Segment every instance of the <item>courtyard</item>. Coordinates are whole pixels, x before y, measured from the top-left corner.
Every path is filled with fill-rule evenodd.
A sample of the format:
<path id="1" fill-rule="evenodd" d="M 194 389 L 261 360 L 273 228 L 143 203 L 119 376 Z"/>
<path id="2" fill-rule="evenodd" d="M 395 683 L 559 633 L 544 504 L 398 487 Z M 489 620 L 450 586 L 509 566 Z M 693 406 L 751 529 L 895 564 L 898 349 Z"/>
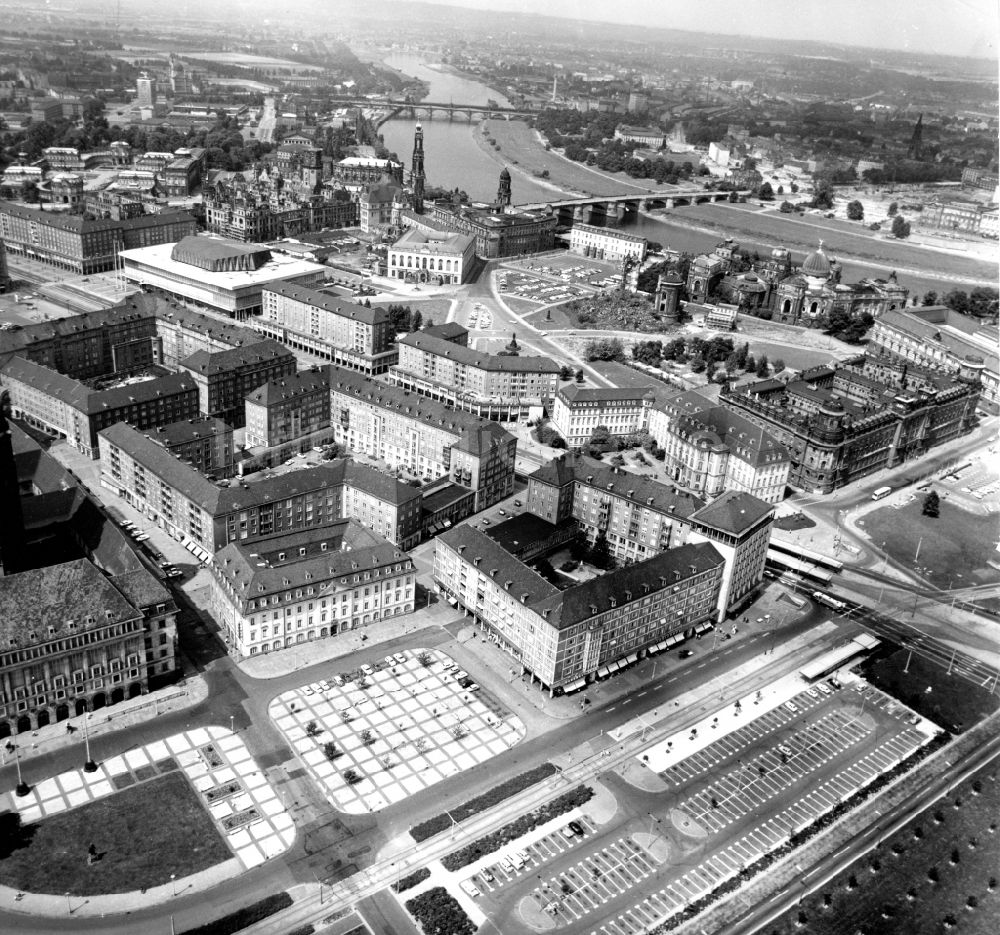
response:
<path id="1" fill-rule="evenodd" d="M 454 775 L 485 762 L 516 745 L 526 734 L 524 723 L 485 693 L 445 654 L 437 650 L 409 650 L 352 673 L 332 673 L 330 678 L 287 691 L 273 699 L 268 709 L 272 719 L 333 805 L 342 812 L 357 814 L 375 812 Z"/>

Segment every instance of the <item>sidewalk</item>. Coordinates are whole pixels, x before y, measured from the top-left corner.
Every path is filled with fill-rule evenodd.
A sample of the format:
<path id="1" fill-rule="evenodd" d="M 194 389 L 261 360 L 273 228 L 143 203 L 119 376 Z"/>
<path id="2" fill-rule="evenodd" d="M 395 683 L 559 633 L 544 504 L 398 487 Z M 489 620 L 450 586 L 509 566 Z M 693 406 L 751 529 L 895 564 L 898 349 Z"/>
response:
<path id="1" fill-rule="evenodd" d="M 22 767 L 33 757 L 84 742 L 84 720 L 86 720 L 86 733 L 93 739 L 157 718 L 166 713 L 196 706 L 208 697 L 208 689 L 204 678 L 199 675 L 188 677 L 178 684 L 123 701 L 115 705 L 45 726 L 34 731 L 13 735 L 4 742 L 17 743 Z M 4 744 L 0 744 L 0 766 L 9 765 L 13 760 L 12 752 L 7 750 Z"/>

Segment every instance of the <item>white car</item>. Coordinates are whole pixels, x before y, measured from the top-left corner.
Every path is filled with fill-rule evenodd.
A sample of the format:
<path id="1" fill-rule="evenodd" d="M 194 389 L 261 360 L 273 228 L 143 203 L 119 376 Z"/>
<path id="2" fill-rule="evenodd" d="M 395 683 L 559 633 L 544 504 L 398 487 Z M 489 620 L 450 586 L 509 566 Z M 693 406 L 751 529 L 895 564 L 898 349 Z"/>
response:
<path id="1" fill-rule="evenodd" d="M 460 882 L 460 887 L 471 897 L 475 898 L 480 896 L 481 892 L 472 879 L 471 879 Z"/>

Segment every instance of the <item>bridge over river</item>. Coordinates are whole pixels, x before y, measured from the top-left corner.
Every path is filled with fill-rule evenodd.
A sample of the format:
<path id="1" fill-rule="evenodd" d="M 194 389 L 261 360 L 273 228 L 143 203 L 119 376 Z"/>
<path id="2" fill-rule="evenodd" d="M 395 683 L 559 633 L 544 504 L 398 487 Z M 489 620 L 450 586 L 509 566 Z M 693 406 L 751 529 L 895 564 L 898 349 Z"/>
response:
<path id="1" fill-rule="evenodd" d="M 659 193 L 639 193 L 632 195 L 591 196 L 579 198 L 557 199 L 547 202 L 523 204 L 516 207 L 526 210 L 538 210 L 550 206 L 557 212 L 560 226 L 568 226 L 574 223 L 589 223 L 605 226 L 611 226 L 625 222 L 639 212 L 704 203 L 711 203 L 728 200 L 731 192 L 710 190 L 695 186 L 673 186 L 670 190 Z"/>

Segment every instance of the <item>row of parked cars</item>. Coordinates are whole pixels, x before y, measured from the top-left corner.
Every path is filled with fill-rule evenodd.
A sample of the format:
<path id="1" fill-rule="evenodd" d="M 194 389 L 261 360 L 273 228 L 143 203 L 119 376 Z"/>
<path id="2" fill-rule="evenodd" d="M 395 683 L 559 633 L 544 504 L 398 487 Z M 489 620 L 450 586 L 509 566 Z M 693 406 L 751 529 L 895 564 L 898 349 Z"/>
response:
<path id="1" fill-rule="evenodd" d="M 158 564 L 166 578 L 175 578 L 183 576 L 183 572 L 179 570 L 170 562 L 166 560 L 151 546 L 147 544 L 146 549 L 158 560 Z M 150 536 L 134 523 L 128 520 L 124 520 L 120 524 L 126 532 L 138 543 L 146 543 L 150 540 Z"/>

